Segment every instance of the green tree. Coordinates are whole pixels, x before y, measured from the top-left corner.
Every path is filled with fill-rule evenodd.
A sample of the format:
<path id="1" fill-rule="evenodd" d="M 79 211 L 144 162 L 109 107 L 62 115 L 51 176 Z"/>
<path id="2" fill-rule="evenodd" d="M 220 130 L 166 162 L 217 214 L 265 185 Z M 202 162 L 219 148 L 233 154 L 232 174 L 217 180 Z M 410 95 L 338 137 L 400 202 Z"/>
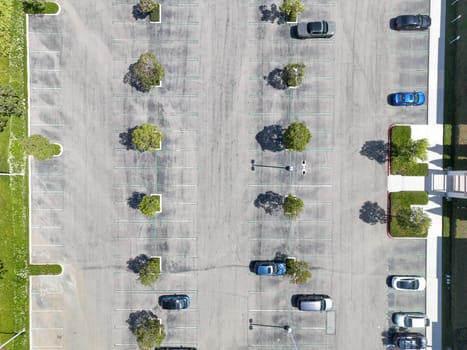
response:
<path id="1" fill-rule="evenodd" d="M 304 261 L 298 261 L 287 259 L 286 262 L 287 264 L 286 275 L 290 277 L 290 282 L 296 284 L 302 284 L 307 282 L 311 275 L 310 267 L 308 263 Z"/>
<path id="2" fill-rule="evenodd" d="M 304 63 L 291 63 L 284 67 L 284 70 L 283 75 L 285 83 L 290 87 L 294 87 L 298 86 L 302 83 L 305 73 L 305 67 L 306 67 Z"/>
<path id="3" fill-rule="evenodd" d="M 303 5 L 300 0 L 283 0 L 282 4 L 279 8 L 281 12 L 285 13 L 286 16 L 289 21 L 296 21 L 297 19 L 298 14 L 302 13 L 305 11 L 305 7 Z"/>
<path id="4" fill-rule="evenodd" d="M 46 9 L 46 5 L 43 1 L 31 0 L 24 0 L 23 3 L 23 10 L 28 14 L 39 14 L 44 13 Z"/>
<path id="5" fill-rule="evenodd" d="M 7 85 L 2 85 L 4 86 L 0 86 L 0 116 L 20 116 L 23 114 L 25 105 L 24 100 L 13 88 Z"/>
<path id="6" fill-rule="evenodd" d="M 158 126 L 150 124 L 144 123 L 134 129 L 131 135 L 131 140 L 136 149 L 140 151 L 146 151 L 153 152 L 161 146 L 161 143 L 164 137 Z"/>
<path id="7" fill-rule="evenodd" d="M 286 148 L 291 150 L 298 151 L 304 151 L 312 136 L 310 132 L 305 123 L 301 122 L 295 122 L 291 123 L 284 133 L 283 137 L 283 141 Z"/>
<path id="8" fill-rule="evenodd" d="M 159 85 L 163 78 L 165 73 L 163 67 L 158 61 L 156 55 L 150 52 L 142 54 L 138 60 L 134 67 L 134 73 L 136 81 L 138 82 L 143 90 L 147 91 L 155 86 Z"/>
<path id="9" fill-rule="evenodd" d="M 397 156 L 402 158 L 406 161 L 415 161 L 418 159 L 423 160 L 427 160 L 427 150 L 429 145 L 427 138 L 423 139 L 415 140 L 410 139 L 403 143 L 397 145 L 393 144 L 394 151 L 395 151 Z"/>
<path id="10" fill-rule="evenodd" d="M 154 0 L 140 0 L 139 5 L 140 8 L 143 13 L 149 13 L 156 9 L 158 5 Z"/>
<path id="11" fill-rule="evenodd" d="M 417 237 L 423 237 L 427 235 L 429 227 L 431 226 L 431 218 L 424 212 L 422 208 L 417 207 L 415 208 L 402 208 L 397 211 L 396 216 L 397 223 L 401 229 L 405 231 L 411 235 Z"/>
<path id="12" fill-rule="evenodd" d="M 58 155 L 60 151 L 60 147 L 55 144 L 51 144 L 49 140 L 45 137 L 41 135 L 35 134 L 23 140 L 22 144 L 26 154 L 31 155 L 40 161 L 43 161 L 51 158 L 55 155 Z"/>
<path id="13" fill-rule="evenodd" d="M 139 272 L 139 279 L 142 284 L 146 286 L 148 286 L 156 282 L 160 276 L 161 269 L 160 266 L 160 259 L 158 258 L 151 258 L 141 265 Z"/>
<path id="14" fill-rule="evenodd" d="M 136 337 L 137 343 L 141 350 L 150 350 L 157 346 L 158 348 L 166 336 L 163 326 L 159 319 L 145 319 L 135 328 L 134 333 Z"/>
<path id="15" fill-rule="evenodd" d="M 148 217 L 154 217 L 156 213 L 156 212 L 160 211 L 160 196 L 158 195 L 147 195 L 143 197 L 141 201 L 138 205 L 138 209 L 140 210 L 142 214 Z"/>
<path id="16" fill-rule="evenodd" d="M 303 209 L 304 205 L 303 201 L 299 198 L 290 194 L 284 199 L 283 207 L 284 215 L 292 219 L 296 218 L 300 213 Z"/>

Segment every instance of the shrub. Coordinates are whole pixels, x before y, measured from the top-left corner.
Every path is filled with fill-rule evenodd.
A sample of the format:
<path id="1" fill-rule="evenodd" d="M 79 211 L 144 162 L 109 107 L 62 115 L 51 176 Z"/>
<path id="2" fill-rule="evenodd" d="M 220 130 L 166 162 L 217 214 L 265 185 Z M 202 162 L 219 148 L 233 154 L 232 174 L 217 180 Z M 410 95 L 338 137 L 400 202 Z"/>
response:
<path id="1" fill-rule="evenodd" d="M 140 8 L 143 13 L 150 13 L 158 7 L 158 4 L 153 0 L 140 0 L 139 5 Z"/>
<path id="2" fill-rule="evenodd" d="M 22 143 L 24 150 L 26 154 L 31 155 L 40 161 L 43 161 L 51 158 L 56 155 L 60 152 L 60 146 L 51 144 L 47 138 L 41 135 L 32 135 L 28 138 L 24 139 Z"/>
<path id="3" fill-rule="evenodd" d="M 311 139 L 311 134 L 305 123 L 301 122 L 295 122 L 290 124 L 286 131 L 284 132 L 283 139 L 284 144 L 287 149 L 298 151 L 304 151 L 307 145 Z"/>
<path id="4" fill-rule="evenodd" d="M 25 104 L 24 99 L 18 94 L 16 92 L 13 88 L 7 85 L 2 85 L 4 86 L 0 86 L 0 116 L 20 116 L 24 113 Z"/>
<path id="5" fill-rule="evenodd" d="M 156 149 L 160 148 L 164 136 L 158 127 L 154 125 L 145 123 L 137 127 L 133 130 L 131 136 L 131 140 L 132 144 L 136 147 L 136 149 L 143 152 L 144 151 L 154 152 Z"/>
<path id="6" fill-rule="evenodd" d="M 46 6 L 44 2 L 35 0 L 24 0 L 23 3 L 23 8 L 26 14 L 42 14 L 46 11 Z"/>
<path id="7" fill-rule="evenodd" d="M 138 208 L 141 212 L 144 215 L 148 217 L 154 217 L 156 213 L 160 211 L 160 196 L 158 195 L 146 195 L 148 196 L 144 196 L 138 206 Z"/>
<path id="8" fill-rule="evenodd" d="M 151 258 L 142 264 L 140 268 L 139 275 L 139 279 L 142 284 L 146 286 L 148 286 L 156 282 L 160 276 L 161 269 L 160 266 L 160 259 L 158 258 Z"/>
<path id="9" fill-rule="evenodd" d="M 11 29 L 10 27 L 13 19 L 14 5 L 14 1 L 1 1 L 0 22 L 0 33 L 1 31 L 0 40 L 0 52 L 3 57 L 8 57 L 10 53 L 12 44 L 11 35 Z"/>
<path id="10" fill-rule="evenodd" d="M 292 64 L 288 64 L 284 69 L 284 79 L 288 87 L 294 87 L 298 86 L 302 83 L 305 73 L 305 67 L 306 67 L 304 63 L 294 63 Z"/>
<path id="11" fill-rule="evenodd" d="M 150 13 L 150 21 L 153 22 L 159 22 L 160 20 L 160 5 L 158 4 L 156 4 L 156 6 Z"/>
<path id="12" fill-rule="evenodd" d="M 279 8 L 281 12 L 285 13 L 286 16 L 289 21 L 295 22 L 297 19 L 298 14 L 299 14 L 305 11 L 305 9 L 303 5 L 300 0 L 283 0 L 282 4 Z"/>
<path id="13" fill-rule="evenodd" d="M 300 213 L 303 209 L 304 205 L 303 201 L 299 198 L 294 196 L 290 193 L 284 200 L 283 208 L 284 212 L 284 215 L 292 219 L 296 218 Z"/>
<path id="14" fill-rule="evenodd" d="M 290 282 L 296 284 L 301 284 L 306 283 L 311 276 L 310 268 L 308 263 L 304 261 L 296 261 L 291 259 L 287 259 L 286 262 L 287 266 L 286 271 L 286 275 L 290 277 Z"/>
<path id="15" fill-rule="evenodd" d="M 156 57 L 153 53 L 148 52 L 141 55 L 134 67 L 135 80 L 141 85 L 142 89 L 147 91 L 156 86 L 160 84 L 164 76 L 164 69 L 158 61 Z"/>

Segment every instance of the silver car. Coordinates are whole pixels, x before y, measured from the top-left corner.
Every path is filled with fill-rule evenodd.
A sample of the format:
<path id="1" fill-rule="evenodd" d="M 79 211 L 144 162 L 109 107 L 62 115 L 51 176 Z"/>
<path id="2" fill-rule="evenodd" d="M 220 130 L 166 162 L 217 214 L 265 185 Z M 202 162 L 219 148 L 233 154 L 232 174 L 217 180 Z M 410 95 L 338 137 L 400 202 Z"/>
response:
<path id="1" fill-rule="evenodd" d="M 297 28 L 297 38 L 328 38 L 332 37 L 335 33 L 335 29 L 336 27 L 334 22 L 328 21 L 324 21 L 308 22 L 298 23 Z"/>
<path id="2" fill-rule="evenodd" d="M 424 328 L 430 325 L 430 321 L 423 313 L 417 312 L 397 312 L 392 315 L 392 319 L 393 323 L 400 327 L 409 328 Z"/>

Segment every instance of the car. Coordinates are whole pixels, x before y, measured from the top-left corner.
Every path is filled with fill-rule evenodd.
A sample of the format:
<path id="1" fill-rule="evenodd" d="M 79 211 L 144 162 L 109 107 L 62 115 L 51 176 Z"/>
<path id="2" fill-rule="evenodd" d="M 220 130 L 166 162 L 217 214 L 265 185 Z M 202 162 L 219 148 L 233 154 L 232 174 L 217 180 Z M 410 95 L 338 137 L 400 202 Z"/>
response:
<path id="1" fill-rule="evenodd" d="M 328 38 L 332 37 L 335 33 L 335 23 L 330 21 L 326 21 L 322 21 L 306 22 L 298 23 L 296 28 L 297 30 L 297 38 Z"/>
<path id="2" fill-rule="evenodd" d="M 425 96 L 423 92 L 419 92 L 416 91 L 412 92 L 400 92 L 394 93 L 390 95 L 390 104 L 394 106 L 414 106 L 423 105 L 425 102 Z"/>
<path id="3" fill-rule="evenodd" d="M 295 299 L 297 308 L 301 311 L 327 311 L 331 310 L 333 306 L 333 302 L 331 298 L 327 295 L 321 294 L 305 294 L 301 295 L 297 295 Z"/>
<path id="4" fill-rule="evenodd" d="M 170 310 L 174 310 L 187 309 L 190 305 L 190 300 L 189 296 L 185 295 L 179 295 L 175 294 L 173 295 L 163 295 L 159 297 L 159 305 L 164 309 Z"/>
<path id="5" fill-rule="evenodd" d="M 394 324 L 400 327 L 409 328 L 424 328 L 430 325 L 430 321 L 423 313 L 417 312 L 397 312 L 392 314 L 392 320 Z"/>
<path id="6" fill-rule="evenodd" d="M 394 22 L 394 28 L 397 30 L 425 30 L 429 28 L 431 24 L 431 18 L 427 15 L 423 15 L 420 14 L 416 15 L 401 15 L 397 17 Z"/>
<path id="7" fill-rule="evenodd" d="M 256 261 L 253 268 L 255 273 L 258 275 L 269 275 L 273 276 L 276 275 L 281 276 L 285 275 L 286 271 L 286 263 L 284 262 L 268 261 Z"/>
<path id="8" fill-rule="evenodd" d="M 394 338 L 394 344 L 397 348 L 402 349 L 425 349 L 426 347 L 426 340 L 425 336 L 419 333 L 397 333 Z"/>
<path id="9" fill-rule="evenodd" d="M 391 285 L 394 289 L 404 291 L 420 291 L 424 290 L 426 286 L 426 282 L 424 277 L 419 276 L 393 276 L 391 280 Z"/>

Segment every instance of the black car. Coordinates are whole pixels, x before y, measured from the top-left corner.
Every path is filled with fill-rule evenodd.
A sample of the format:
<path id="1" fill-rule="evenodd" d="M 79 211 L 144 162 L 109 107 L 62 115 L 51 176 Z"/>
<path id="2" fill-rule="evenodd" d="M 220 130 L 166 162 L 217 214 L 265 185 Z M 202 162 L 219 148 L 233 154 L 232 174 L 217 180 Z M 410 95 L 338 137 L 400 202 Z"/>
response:
<path id="1" fill-rule="evenodd" d="M 396 30 L 425 30 L 429 28 L 431 24 L 431 18 L 427 15 L 423 15 L 417 14 L 419 15 L 403 15 L 399 16 L 395 19 L 394 26 Z"/>
<path id="2" fill-rule="evenodd" d="M 426 340 L 425 336 L 420 333 L 399 333 L 395 335 L 394 340 L 394 345 L 400 349 L 425 349 L 426 347 Z"/>
<path id="3" fill-rule="evenodd" d="M 187 309 L 190 305 L 190 298 L 186 295 L 178 295 L 174 294 L 176 295 L 163 295 L 159 297 L 159 305 L 164 309 L 170 310 L 174 310 Z"/>

